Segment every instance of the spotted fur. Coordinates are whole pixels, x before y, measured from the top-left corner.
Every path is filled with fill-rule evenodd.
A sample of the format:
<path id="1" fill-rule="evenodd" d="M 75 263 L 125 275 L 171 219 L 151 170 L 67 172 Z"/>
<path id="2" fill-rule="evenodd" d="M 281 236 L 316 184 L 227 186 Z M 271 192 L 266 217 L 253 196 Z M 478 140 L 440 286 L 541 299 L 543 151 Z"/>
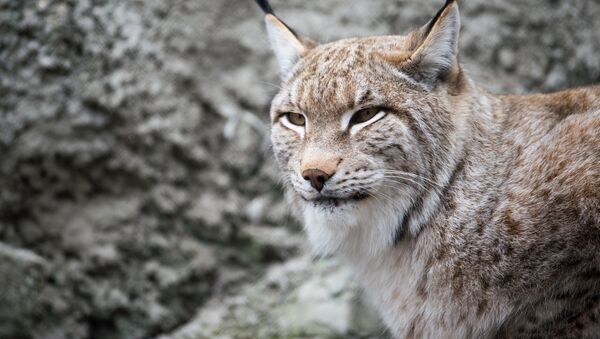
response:
<path id="1" fill-rule="evenodd" d="M 366 293 L 393 334 L 399 338 L 475 338 L 600 337 L 600 87 L 579 88 L 557 93 L 522 96 L 493 96 L 478 88 L 462 70 L 457 60 L 457 45 L 460 22 L 457 3 L 450 0 L 428 24 L 406 35 L 346 39 L 319 45 L 297 36 L 270 11 L 265 17 L 270 39 L 281 67 L 282 86 L 271 107 L 273 149 L 283 175 L 289 202 L 298 215 L 317 254 L 338 254 L 354 267 Z M 319 193 L 303 173 L 307 169 L 325 170 L 330 176 Z M 383 113 L 364 123 L 352 125 L 354 113 L 373 106 Z M 305 126 L 292 126 L 286 119 L 288 111 L 304 115 Z"/>

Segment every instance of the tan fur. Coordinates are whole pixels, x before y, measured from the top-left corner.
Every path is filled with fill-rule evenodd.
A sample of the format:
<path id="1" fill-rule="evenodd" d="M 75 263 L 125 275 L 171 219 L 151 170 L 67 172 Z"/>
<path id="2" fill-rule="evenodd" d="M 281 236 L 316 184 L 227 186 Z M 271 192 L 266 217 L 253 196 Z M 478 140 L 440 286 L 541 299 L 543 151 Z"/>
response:
<path id="1" fill-rule="evenodd" d="M 319 253 L 337 253 L 352 265 L 365 290 L 392 333 L 399 338 L 467 338 L 600 337 L 600 86 L 581 88 L 555 93 L 523 96 L 493 96 L 479 89 L 465 74 L 456 60 L 456 42 L 459 24 L 457 3 L 449 1 L 432 22 L 408 35 L 346 39 L 326 44 L 308 46 L 291 69 L 282 75 L 282 89 L 272 101 L 272 146 L 283 173 L 288 197 L 305 226 L 310 242 Z M 319 193 L 300 174 L 307 168 L 333 173 Z M 363 124 L 348 123 L 356 112 L 369 107 L 379 107 L 382 114 Z M 285 124 L 285 112 L 301 113 L 306 117 L 306 126 L 299 129 Z"/>
<path id="2" fill-rule="evenodd" d="M 342 161 L 341 157 L 329 156 L 320 152 L 314 151 L 308 151 L 302 160 L 301 167 L 300 171 L 303 172 L 310 169 L 318 169 L 324 172 L 330 176 L 334 175 L 338 164 Z"/>

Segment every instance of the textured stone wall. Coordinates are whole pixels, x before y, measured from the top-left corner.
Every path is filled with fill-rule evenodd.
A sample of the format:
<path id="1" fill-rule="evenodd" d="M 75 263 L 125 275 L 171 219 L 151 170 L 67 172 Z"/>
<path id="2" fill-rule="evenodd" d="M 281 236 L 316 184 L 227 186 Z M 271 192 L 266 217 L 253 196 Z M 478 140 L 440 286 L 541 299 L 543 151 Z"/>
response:
<path id="1" fill-rule="evenodd" d="M 276 66 L 267 45 L 260 12 L 251 0 L 128 0 L 0 0 L 0 287 L 0 338 L 145 338 L 173 332 L 194 320 L 194 315 L 216 297 L 252 293 L 241 285 L 259 282 L 268 265 L 285 262 L 302 251 L 302 237 L 281 201 L 278 173 L 269 154 L 267 111 L 269 100 L 277 88 Z M 488 1 L 464 0 L 462 6 L 461 59 L 473 77 L 484 87 L 496 93 L 542 91 L 600 82 L 600 2 L 585 0 Z M 358 35 L 402 33 L 427 21 L 443 1 L 341 0 L 281 0 L 272 2 L 279 15 L 299 32 L 320 41 Z M 306 262 L 302 276 L 310 281 L 310 261 Z"/>

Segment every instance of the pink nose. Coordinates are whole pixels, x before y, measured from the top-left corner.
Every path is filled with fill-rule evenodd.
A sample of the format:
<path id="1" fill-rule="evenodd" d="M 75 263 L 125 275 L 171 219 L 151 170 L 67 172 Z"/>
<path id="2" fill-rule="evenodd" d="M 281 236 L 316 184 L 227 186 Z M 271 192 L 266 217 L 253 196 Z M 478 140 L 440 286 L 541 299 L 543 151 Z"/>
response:
<path id="1" fill-rule="evenodd" d="M 302 175 L 305 180 L 310 181 L 312 187 L 316 189 L 319 193 L 323 188 L 324 184 L 330 177 L 330 175 L 329 175 L 323 171 L 318 169 L 307 169 L 302 172 Z"/>

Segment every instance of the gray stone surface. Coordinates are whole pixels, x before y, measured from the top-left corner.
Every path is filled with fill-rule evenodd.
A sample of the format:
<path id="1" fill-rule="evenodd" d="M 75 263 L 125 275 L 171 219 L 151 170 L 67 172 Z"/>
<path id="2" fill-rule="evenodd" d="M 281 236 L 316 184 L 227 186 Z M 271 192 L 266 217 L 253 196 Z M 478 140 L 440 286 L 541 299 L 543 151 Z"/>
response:
<path id="1" fill-rule="evenodd" d="M 169 334 L 158 337 L 157 339 L 262 338 L 349 338 L 353 339 L 386 338 L 387 334 L 372 310 L 363 304 L 350 270 L 333 259 L 316 260 L 304 255 L 270 267 L 262 279 L 243 285 L 233 296 L 216 296 L 206 303 L 191 321 Z"/>
<path id="2" fill-rule="evenodd" d="M 0 281 L 3 288 L 0 305 L 0 338 L 145 338 L 171 334 L 194 325 L 195 315 L 214 313 L 216 300 L 248 299 L 244 312 L 231 316 L 225 303 L 223 326 L 236 322 L 248 324 L 247 333 L 269 333 L 273 338 L 311 333 L 333 337 L 353 332 L 348 316 L 361 309 L 348 301 L 354 294 L 350 276 L 334 274 L 343 291 L 334 294 L 323 281 L 317 264 L 288 273 L 296 283 L 280 287 L 281 312 L 260 313 L 262 300 L 250 296 L 267 279 L 268 265 L 282 265 L 303 251 L 298 226 L 289 216 L 282 200 L 278 174 L 268 151 L 268 101 L 277 88 L 276 66 L 267 45 L 260 13 L 251 0 L 64 0 L 0 0 Z M 521 92 L 556 89 L 600 81 L 600 3 L 587 0 L 492 1 L 468 0 L 463 1 L 462 59 L 473 76 L 491 92 Z M 320 41 L 357 35 L 401 33 L 427 21 L 443 1 L 336 0 L 314 1 L 272 1 L 280 16 L 298 31 Z M 338 318 L 328 316 L 324 324 L 315 324 L 315 316 L 331 308 L 342 310 Z M 293 317 L 303 306 L 322 306 L 301 318 Z M 304 298 L 301 286 L 309 286 L 322 293 Z M 270 318 L 252 322 L 257 312 Z M 232 330 L 223 335 L 236 338 L 242 334 Z M 220 327 L 219 316 L 210 316 L 216 328 Z"/>

